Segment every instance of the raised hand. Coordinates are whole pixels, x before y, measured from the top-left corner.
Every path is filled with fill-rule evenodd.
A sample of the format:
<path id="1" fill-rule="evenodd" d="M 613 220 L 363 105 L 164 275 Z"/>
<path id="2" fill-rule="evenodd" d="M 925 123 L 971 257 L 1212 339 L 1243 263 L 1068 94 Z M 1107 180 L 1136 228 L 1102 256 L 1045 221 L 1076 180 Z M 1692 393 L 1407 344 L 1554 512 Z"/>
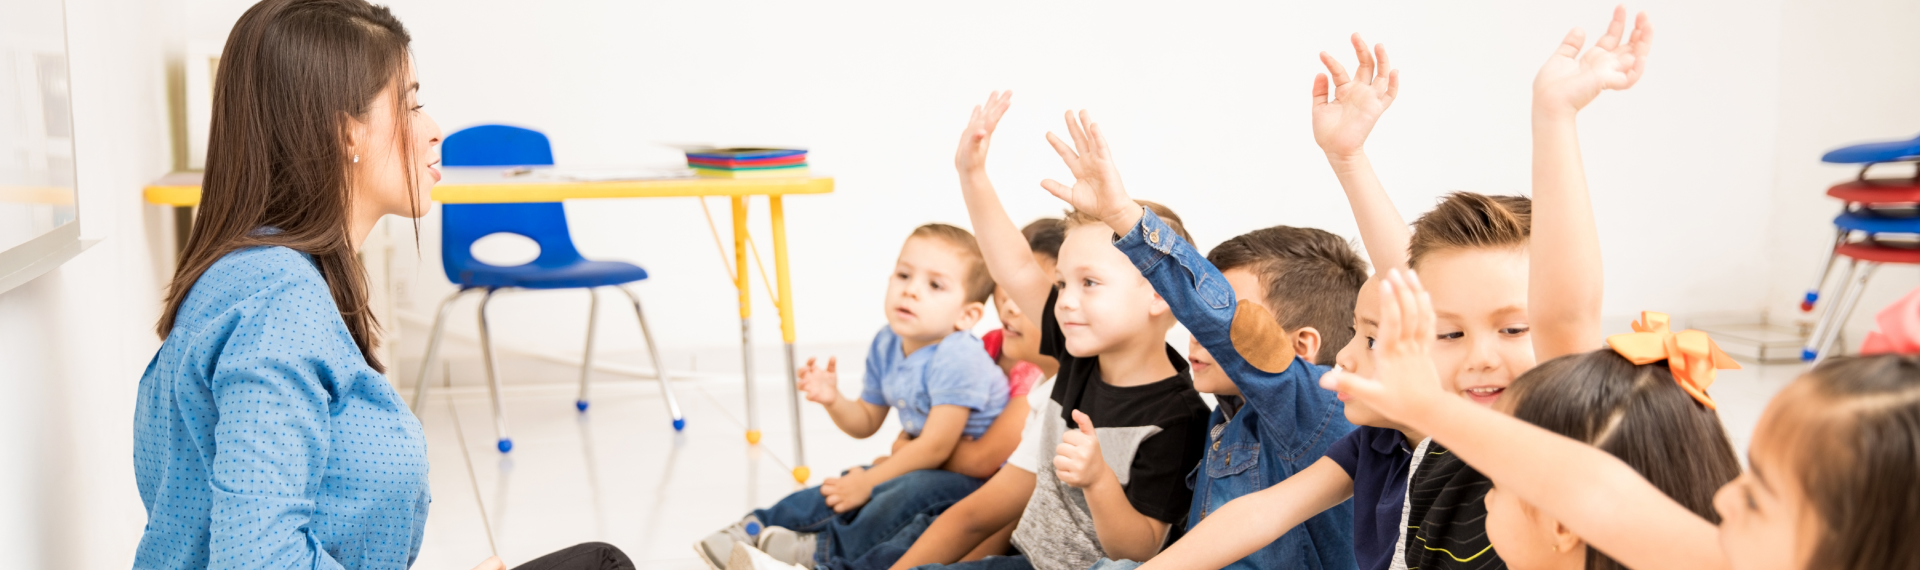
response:
<path id="1" fill-rule="evenodd" d="M 1074 409 L 1073 417 L 1079 429 L 1063 434 L 1062 443 L 1057 446 L 1054 464 L 1059 479 L 1073 487 L 1084 489 L 1115 476 L 1104 460 L 1095 428 L 1086 413 Z"/>
<path id="2" fill-rule="evenodd" d="M 868 502 L 871 497 L 872 485 L 866 482 L 865 469 L 861 467 L 853 467 L 840 477 L 826 479 L 821 486 L 821 492 L 827 505 L 837 513 L 843 513 L 859 507 Z"/>
<path id="3" fill-rule="evenodd" d="M 1374 125 L 1395 99 L 1399 88 L 1398 71 L 1391 69 L 1384 44 L 1375 44 L 1371 51 L 1359 34 L 1355 33 L 1351 38 L 1358 62 L 1357 74 L 1349 77 L 1344 67 L 1331 55 L 1322 51 L 1319 56 L 1329 73 L 1316 75 L 1313 87 L 1312 125 L 1316 143 L 1332 158 L 1347 157 L 1359 152 Z M 1329 100 L 1329 84 L 1333 98 Z"/>
<path id="4" fill-rule="evenodd" d="M 984 170 L 991 137 L 998 123 L 1010 106 L 1011 90 L 992 92 L 987 102 L 974 108 L 967 127 L 961 138 L 955 157 L 955 166 L 962 174 Z"/>
<path id="5" fill-rule="evenodd" d="M 797 371 L 798 387 L 805 394 L 807 400 L 827 406 L 837 403 L 841 398 L 838 388 L 836 367 L 838 359 L 831 356 L 824 370 L 818 367 L 815 358 L 809 358 L 805 365 Z"/>
<path id="6" fill-rule="evenodd" d="M 1534 84 L 1534 97 L 1536 110 L 1576 112 L 1588 104 L 1604 90 L 1624 90 L 1633 86 L 1644 73 L 1654 31 L 1645 12 L 1638 13 L 1630 36 L 1625 43 L 1621 42 L 1626 25 L 1626 9 L 1617 5 L 1606 33 L 1582 55 L 1581 50 L 1585 40 L 1585 32 L 1577 27 L 1571 30 L 1537 75 Z"/>
<path id="7" fill-rule="evenodd" d="M 1112 158 L 1109 146 L 1098 125 L 1093 122 L 1089 112 L 1082 110 L 1077 115 L 1071 111 L 1066 112 L 1067 131 L 1073 140 L 1071 147 L 1052 133 L 1047 133 L 1046 139 L 1061 157 L 1075 178 L 1073 186 L 1068 186 L 1051 179 L 1043 180 L 1041 184 L 1050 194 L 1066 202 L 1075 209 L 1093 216 L 1116 228 L 1115 232 L 1123 234 L 1133 225 L 1127 220 L 1137 221 L 1141 208 L 1127 195 Z"/>
<path id="8" fill-rule="evenodd" d="M 1381 320 L 1373 351 L 1376 379 L 1367 379 L 1341 370 L 1323 374 L 1322 386 L 1364 403 L 1393 419 L 1402 421 L 1421 407 L 1448 396 L 1441 383 L 1430 354 L 1435 337 L 1435 319 L 1429 296 L 1412 272 L 1393 269 L 1380 284 Z"/>

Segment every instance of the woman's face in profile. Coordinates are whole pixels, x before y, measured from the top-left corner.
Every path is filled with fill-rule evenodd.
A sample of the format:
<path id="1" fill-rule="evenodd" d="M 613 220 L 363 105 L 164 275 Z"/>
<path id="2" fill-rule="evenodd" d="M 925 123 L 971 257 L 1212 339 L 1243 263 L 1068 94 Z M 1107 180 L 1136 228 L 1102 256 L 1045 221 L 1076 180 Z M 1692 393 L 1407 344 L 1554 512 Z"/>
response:
<path id="1" fill-rule="evenodd" d="M 430 189 L 440 180 L 438 145 L 443 137 L 439 126 L 425 111 L 418 98 L 419 86 L 410 61 L 404 78 L 381 92 L 371 104 L 355 147 L 359 160 L 351 165 L 355 203 L 379 209 L 379 213 L 411 217 L 425 216 L 429 208 Z M 408 181 L 411 176 L 413 190 L 410 196 Z"/>

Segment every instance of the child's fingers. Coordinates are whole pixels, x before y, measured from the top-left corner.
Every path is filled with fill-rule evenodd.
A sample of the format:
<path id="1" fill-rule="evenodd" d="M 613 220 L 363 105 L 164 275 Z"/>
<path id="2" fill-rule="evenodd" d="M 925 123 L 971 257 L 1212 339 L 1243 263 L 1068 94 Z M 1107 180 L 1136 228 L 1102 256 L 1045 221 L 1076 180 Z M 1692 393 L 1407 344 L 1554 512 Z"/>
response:
<path id="1" fill-rule="evenodd" d="M 1383 43 L 1374 45 L 1375 57 L 1377 61 L 1376 77 L 1389 77 L 1392 71 L 1387 54 L 1386 46 Z"/>
<path id="2" fill-rule="evenodd" d="M 1112 154 L 1109 146 L 1100 127 L 1097 123 L 1090 123 L 1088 126 L 1088 133 L 1090 142 L 1097 157 L 1111 161 Z"/>
<path id="3" fill-rule="evenodd" d="M 1086 144 L 1084 131 L 1081 127 L 1079 118 L 1072 110 L 1068 110 L 1065 114 L 1067 130 L 1073 142 L 1073 148 L 1080 154 L 1084 154 L 1087 148 Z"/>
<path id="4" fill-rule="evenodd" d="M 1579 27 L 1575 27 L 1564 37 L 1562 43 L 1556 48 L 1555 53 L 1556 57 L 1574 58 L 1579 52 L 1584 43 L 1585 35 L 1583 30 Z"/>
<path id="5" fill-rule="evenodd" d="M 1041 181 L 1042 187 L 1050 194 L 1058 199 L 1068 203 L 1071 206 L 1076 206 L 1071 199 L 1072 191 L 1071 187 L 1065 185 L 1051 179 L 1045 179 Z"/>
<path id="6" fill-rule="evenodd" d="M 1397 97 L 1400 82 L 1399 79 L 1400 74 L 1399 70 L 1392 70 L 1388 76 L 1388 85 L 1383 98 L 1389 103 Z"/>
<path id="7" fill-rule="evenodd" d="M 1325 74 L 1316 74 L 1313 84 L 1312 91 L 1313 106 L 1317 107 L 1329 103 L 1329 93 L 1328 76 Z"/>
<path id="8" fill-rule="evenodd" d="M 1411 269 L 1399 272 L 1400 282 L 1395 289 L 1398 297 L 1401 313 L 1401 320 L 1402 342 L 1409 343 L 1404 346 L 1420 346 L 1421 315 L 1419 314 L 1418 289 L 1413 283 Z"/>
<path id="9" fill-rule="evenodd" d="M 1595 47 L 1603 50 L 1612 51 L 1618 46 L 1625 29 L 1626 21 L 1626 13 L 1624 5 L 1616 5 L 1612 18 L 1605 33 L 1595 42 Z"/>
<path id="10" fill-rule="evenodd" d="M 1380 283 L 1381 320 L 1378 327 L 1377 338 L 1389 342 L 1399 338 L 1402 324 L 1399 318 L 1398 299 L 1393 290 L 1395 286 L 1395 274 L 1398 270 L 1389 270 L 1388 274 Z"/>
<path id="11" fill-rule="evenodd" d="M 1079 166 L 1079 155 L 1072 146 L 1071 148 L 1055 134 L 1049 132 L 1045 135 L 1047 141 L 1075 175 L 1077 179 L 1080 175 Z"/>
<path id="12" fill-rule="evenodd" d="M 1435 338 L 1435 318 L 1432 306 L 1430 294 L 1419 280 L 1417 273 L 1411 273 L 1412 280 L 1411 285 L 1416 290 L 1417 313 L 1417 329 L 1415 338 L 1422 342 Z"/>
<path id="13" fill-rule="evenodd" d="M 837 361 L 837 357 L 830 357 L 826 369 L 827 373 L 831 374 L 836 372 Z"/>
<path id="14" fill-rule="evenodd" d="M 1356 53 L 1358 63 L 1355 73 L 1355 78 L 1371 85 L 1375 75 L 1375 63 L 1368 48 L 1360 34 L 1356 32 L 1349 37 Z"/>
<path id="15" fill-rule="evenodd" d="M 1344 67 L 1334 58 L 1325 52 L 1321 52 L 1320 56 L 1323 63 L 1328 69 L 1331 82 L 1336 92 L 1336 96 L 1340 86 L 1346 85 L 1350 79 Z"/>
<path id="16" fill-rule="evenodd" d="M 1095 428 L 1089 417 L 1083 412 L 1079 410 L 1073 410 L 1073 417 L 1081 433 L 1091 437 L 1095 435 Z"/>

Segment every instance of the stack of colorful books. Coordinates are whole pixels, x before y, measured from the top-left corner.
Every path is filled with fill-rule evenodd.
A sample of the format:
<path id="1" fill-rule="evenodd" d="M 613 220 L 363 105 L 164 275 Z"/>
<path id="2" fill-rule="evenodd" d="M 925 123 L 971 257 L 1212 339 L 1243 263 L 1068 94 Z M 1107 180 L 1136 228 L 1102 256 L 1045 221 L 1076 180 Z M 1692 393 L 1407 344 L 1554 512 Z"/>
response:
<path id="1" fill-rule="evenodd" d="M 705 150 L 689 150 L 685 152 L 688 167 L 701 177 L 742 179 L 749 178 L 805 177 L 809 174 L 806 159 L 807 151 L 798 149 L 729 148 Z"/>

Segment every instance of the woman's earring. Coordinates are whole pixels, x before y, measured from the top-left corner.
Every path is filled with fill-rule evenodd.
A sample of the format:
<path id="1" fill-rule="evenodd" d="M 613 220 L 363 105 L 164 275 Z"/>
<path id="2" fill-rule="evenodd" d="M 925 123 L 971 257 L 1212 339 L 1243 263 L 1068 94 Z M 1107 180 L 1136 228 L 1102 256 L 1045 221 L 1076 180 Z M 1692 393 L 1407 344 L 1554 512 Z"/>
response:
<path id="1" fill-rule="evenodd" d="M 359 157 L 356 153 L 352 158 L 352 162 L 356 163 L 359 161 Z"/>

